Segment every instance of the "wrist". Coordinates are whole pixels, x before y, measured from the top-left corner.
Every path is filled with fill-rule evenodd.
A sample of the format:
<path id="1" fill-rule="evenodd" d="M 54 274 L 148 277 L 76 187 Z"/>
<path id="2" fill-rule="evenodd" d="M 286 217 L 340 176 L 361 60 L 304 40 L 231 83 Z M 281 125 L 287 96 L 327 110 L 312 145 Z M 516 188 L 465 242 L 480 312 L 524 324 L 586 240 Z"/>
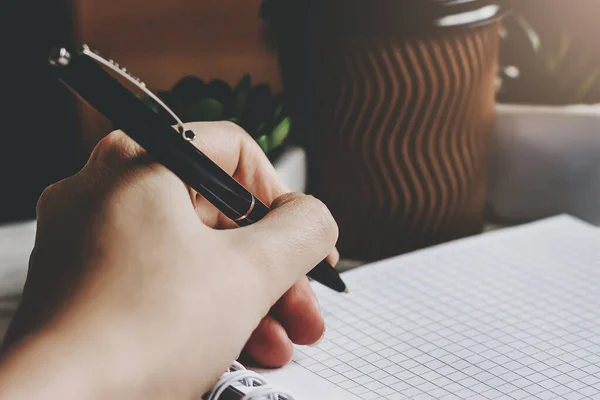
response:
<path id="1" fill-rule="evenodd" d="M 97 331 L 98 335 L 91 335 L 84 325 L 56 324 L 23 338 L 7 351 L 0 361 L 0 391 L 3 399 L 66 399 L 91 400 L 112 398 L 143 399 L 153 398 L 148 394 L 142 378 L 145 372 L 142 365 L 135 365 L 135 358 L 129 357 L 124 353 L 118 354 L 106 344 L 111 340 L 99 336 L 112 334 L 106 331 Z"/>
<path id="2" fill-rule="evenodd" d="M 52 333 L 40 332 L 24 338 L 8 350 L 0 362 L 0 393 L 3 393 L 3 398 L 8 400 L 25 398 L 30 399 L 60 398 L 65 399 L 94 399 L 106 389 L 104 380 L 93 358 L 78 359 L 78 352 L 73 350 L 71 346 L 65 346 L 64 340 Z"/>

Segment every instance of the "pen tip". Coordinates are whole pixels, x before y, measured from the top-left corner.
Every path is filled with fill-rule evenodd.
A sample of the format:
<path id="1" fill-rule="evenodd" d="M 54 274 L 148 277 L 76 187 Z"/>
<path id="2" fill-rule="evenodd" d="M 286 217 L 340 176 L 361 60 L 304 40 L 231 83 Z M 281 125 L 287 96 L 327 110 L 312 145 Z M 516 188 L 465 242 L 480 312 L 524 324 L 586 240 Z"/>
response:
<path id="1" fill-rule="evenodd" d="M 347 287 L 344 291 L 344 293 L 348 294 L 349 293 L 349 289 Z"/>

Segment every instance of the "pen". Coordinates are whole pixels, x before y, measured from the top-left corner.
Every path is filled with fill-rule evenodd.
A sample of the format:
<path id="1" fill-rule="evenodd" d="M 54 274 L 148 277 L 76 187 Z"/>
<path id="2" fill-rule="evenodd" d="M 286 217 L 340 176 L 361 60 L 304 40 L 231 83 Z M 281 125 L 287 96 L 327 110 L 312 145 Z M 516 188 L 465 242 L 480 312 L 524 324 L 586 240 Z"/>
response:
<path id="1" fill-rule="evenodd" d="M 186 184 L 198 192 L 225 215 L 240 226 L 246 226 L 254 223 L 266 216 L 270 209 L 191 143 L 196 136 L 193 132 L 185 129 L 178 117 L 152 93 L 146 89 L 145 84 L 131 75 L 111 60 L 107 60 L 84 44 L 80 49 L 59 48 L 54 50 L 48 60 L 59 80 L 112 122 L 117 128 L 122 130 L 148 152 L 153 159 L 168 168 Z M 347 292 L 346 286 L 338 272 L 324 259 L 306 275 L 312 279 L 337 292 Z M 128 89 L 107 72 L 107 68 L 117 73 L 151 97 L 169 113 L 177 123 L 177 130 L 172 126 Z"/>

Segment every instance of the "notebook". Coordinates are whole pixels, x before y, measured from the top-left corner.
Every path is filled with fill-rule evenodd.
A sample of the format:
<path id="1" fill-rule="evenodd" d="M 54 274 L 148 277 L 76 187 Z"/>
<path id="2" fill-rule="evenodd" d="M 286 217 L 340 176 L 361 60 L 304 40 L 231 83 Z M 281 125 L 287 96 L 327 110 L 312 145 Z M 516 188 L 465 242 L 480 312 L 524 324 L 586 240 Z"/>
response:
<path id="1" fill-rule="evenodd" d="M 497 231 L 447 244 L 366 266 L 343 275 L 352 293 L 342 296 L 315 284 L 328 328 L 325 339 L 315 347 L 297 347 L 291 364 L 278 370 L 254 370 L 267 382 L 290 393 L 292 397 L 255 397 L 261 399 L 328 400 L 435 399 L 600 399 L 600 230 L 570 217 L 560 216 L 528 225 Z M 236 398 L 232 393 L 227 400 Z"/>
<path id="2" fill-rule="evenodd" d="M 342 274 L 352 293 L 342 296 L 315 284 L 328 329 L 323 341 L 316 346 L 296 346 L 292 364 L 277 370 L 247 370 L 236 362 L 204 399 L 209 400 L 287 400 L 426 399 L 600 399 L 600 230 L 571 217 L 561 216 L 523 226 L 492 232 L 376 263 Z M 9 229 L 0 227 L 1 271 L 0 289 L 10 302 L 22 285 L 35 231 L 34 224 L 23 224 Z"/>

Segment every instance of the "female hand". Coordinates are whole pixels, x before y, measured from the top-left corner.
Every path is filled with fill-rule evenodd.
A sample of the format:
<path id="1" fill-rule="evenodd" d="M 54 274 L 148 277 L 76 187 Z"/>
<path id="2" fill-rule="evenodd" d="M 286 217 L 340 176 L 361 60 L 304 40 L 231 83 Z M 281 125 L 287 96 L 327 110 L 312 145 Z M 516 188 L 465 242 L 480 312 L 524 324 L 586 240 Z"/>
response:
<path id="1" fill-rule="evenodd" d="M 121 132 L 113 132 L 99 143 L 87 164 L 78 174 L 46 189 L 38 204 L 38 231 L 22 302 L 6 337 L 5 348 L 15 344 L 0 367 L 0 392 L 4 384 L 25 368 L 29 377 L 48 387 L 61 386 L 59 381 L 49 379 L 38 357 L 69 375 L 70 392 L 84 398 L 101 390 L 107 397 L 186 398 L 201 396 L 243 350 L 263 366 L 281 366 L 290 360 L 293 343 L 312 344 L 322 336 L 325 326 L 316 300 L 305 274 L 327 255 L 334 264 L 337 228 L 325 205 L 306 195 L 288 195 L 259 146 L 236 125 L 225 123 L 197 123 L 188 126 L 197 133 L 196 146 L 267 204 L 274 202 L 272 212 L 258 224 L 238 229 L 202 197 L 192 192 L 170 171 L 149 159 L 143 150 Z M 101 374 L 106 374 L 103 386 L 89 377 Z M 25 386 L 18 395 L 34 393 L 35 386 Z"/>

